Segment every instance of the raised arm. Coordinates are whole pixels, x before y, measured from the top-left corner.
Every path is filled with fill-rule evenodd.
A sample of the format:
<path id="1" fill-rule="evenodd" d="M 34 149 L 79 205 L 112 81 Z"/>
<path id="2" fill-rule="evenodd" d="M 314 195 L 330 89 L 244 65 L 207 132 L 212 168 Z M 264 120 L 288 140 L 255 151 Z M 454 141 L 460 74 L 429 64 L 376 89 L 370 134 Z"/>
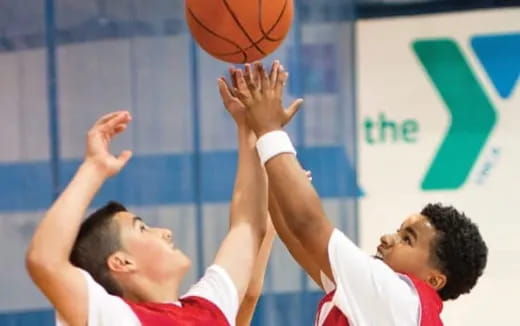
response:
<path id="1" fill-rule="evenodd" d="M 269 211 L 269 216 L 267 220 L 267 230 L 255 263 L 252 276 L 245 296 L 240 306 L 237 318 L 237 326 L 250 326 L 253 318 L 255 309 L 262 292 L 265 274 L 273 242 L 277 232 L 284 243 L 295 260 L 309 272 L 309 274 L 320 287 L 321 283 L 319 275 L 320 271 L 318 266 L 314 263 L 298 240 L 291 234 L 286 225 L 273 192 L 269 189 L 269 199 L 268 203 Z M 273 224 L 277 224 L 276 228 Z"/>
<path id="2" fill-rule="evenodd" d="M 239 75 L 239 87 L 237 95 L 247 108 L 247 116 L 248 123 L 255 132 L 258 138 L 258 149 L 264 162 L 269 179 L 269 187 L 273 192 L 279 205 L 282 216 L 289 231 L 301 244 L 312 260 L 329 278 L 333 280 L 328 254 L 328 243 L 334 228 L 330 221 L 326 217 L 317 193 L 307 178 L 304 171 L 296 158 L 294 149 L 287 135 L 281 131 L 285 120 L 285 112 L 282 106 L 282 97 L 285 80 L 281 77 L 284 71 L 282 66 L 277 73 L 272 71 L 269 77 L 259 62 L 255 67 L 258 78 L 251 78 L 247 72 L 245 76 Z M 316 270 L 307 266 L 303 266 L 310 275 L 316 275 Z"/>
<path id="3" fill-rule="evenodd" d="M 247 295 L 247 300 L 241 308 L 240 315 L 240 322 L 251 319 L 263 283 L 263 279 L 274 235 L 269 227 L 265 237 L 255 238 L 250 235 L 264 234 L 267 214 L 267 178 L 263 167 L 260 162 L 256 149 L 256 136 L 251 128 L 246 124 L 245 108 L 235 95 L 238 80 L 237 75 L 241 71 L 231 68 L 232 89 L 222 77 L 219 81 L 219 90 L 225 106 L 233 118 L 237 126 L 239 145 L 239 156 L 236 180 L 231 206 L 230 231 L 217 255 L 216 263 L 222 265 L 225 260 L 227 264 L 227 270 L 237 285 L 239 292 L 239 298 L 241 302 Z M 297 111 L 301 101 L 296 101 L 289 109 L 284 122 L 288 122 Z M 256 242 L 256 252 L 250 248 L 252 240 Z M 246 70 L 250 71 L 250 66 L 246 64 Z"/>
<path id="4" fill-rule="evenodd" d="M 328 243 L 333 230 L 333 225 L 326 217 L 317 194 L 312 185 L 307 179 L 301 166 L 293 154 L 281 154 L 271 159 L 266 165 L 266 170 L 268 174 L 271 188 L 277 199 L 283 220 L 290 233 L 302 246 L 307 255 L 303 253 L 302 257 L 310 257 L 310 262 L 302 259 L 298 261 L 311 277 L 321 286 L 319 278 L 319 270 L 323 271 L 329 278 L 333 280 L 328 255 Z M 297 248 L 296 244 L 291 248 Z"/>
<path id="5" fill-rule="evenodd" d="M 311 259 L 301 244 L 292 234 L 287 227 L 284 220 L 273 191 L 270 188 L 268 197 L 269 217 L 267 223 L 267 231 L 258 254 L 250 283 L 245 296 L 241 304 L 237 318 L 237 326 L 250 326 L 256 306 L 261 295 L 264 281 L 265 274 L 272 246 L 276 233 L 278 234 L 295 260 L 308 271 L 310 275 L 317 284 L 321 286 L 319 274 L 319 268 Z M 306 174 L 310 180 L 310 172 Z"/>
<path id="6" fill-rule="evenodd" d="M 230 207 L 230 228 L 217 253 L 214 263 L 224 268 L 233 281 L 238 291 L 239 303 L 243 299 L 249 284 L 260 246 L 266 231 L 267 205 L 267 179 L 258 158 L 255 146 L 256 137 L 253 131 L 245 125 L 244 109 L 240 102 L 233 96 L 232 91 L 223 79 L 218 80 L 220 93 L 226 108 L 236 122 L 238 137 L 238 165 L 233 195 Z"/>
<path id="7" fill-rule="evenodd" d="M 108 148 L 113 137 L 124 130 L 132 118 L 126 110 L 109 114 L 99 119 L 88 133 L 85 159 L 69 184 L 47 212 L 35 231 L 26 256 L 26 266 L 32 279 L 50 301 L 68 325 L 87 325 L 88 305 L 87 290 L 84 278 L 80 273 L 69 261 L 69 256 L 83 217 L 94 196 L 107 178 L 117 173 L 131 157 L 131 152 L 125 151 L 117 158 L 111 155 Z"/>
<path id="8" fill-rule="evenodd" d="M 318 286 L 322 287 L 320 275 L 320 268 L 313 260 L 300 241 L 299 241 L 286 224 L 285 219 L 280 208 L 274 191 L 270 188 L 269 191 L 269 212 L 278 235 L 292 256 L 297 262 L 308 274 Z M 306 177 L 311 177 L 308 173 Z"/>
<path id="9" fill-rule="evenodd" d="M 267 221 L 267 225 L 266 234 L 263 240 L 256 259 L 252 275 L 244 298 L 240 306 L 236 321 L 237 326 L 249 326 L 253 318 L 254 312 L 262 292 L 265 274 L 274 239 L 276 235 L 276 232 L 271 222 L 271 220 L 268 216 Z"/>
<path id="10" fill-rule="evenodd" d="M 269 186 L 278 202 L 282 218 L 291 234 L 299 241 L 311 259 L 336 285 L 335 303 L 343 312 L 349 311 L 349 319 L 360 325 L 379 325 L 389 321 L 396 325 L 417 324 L 417 309 L 419 301 L 413 287 L 381 261 L 372 258 L 361 250 L 341 232 L 334 229 L 333 225 L 326 217 L 318 196 L 312 185 L 308 180 L 296 157 L 294 148 L 287 134 L 281 130 L 286 112 L 282 108 L 281 102 L 284 79 L 273 75 L 267 76 L 261 64 L 256 64 L 258 78 L 249 77 L 247 71 L 244 79 L 240 74 L 239 89 L 237 95 L 247 108 L 247 121 L 259 138 L 257 142 L 257 149 L 268 174 Z M 387 313 L 373 314 L 373 306 L 377 306 Z M 300 262 L 310 275 L 317 272 L 311 267 L 306 266 Z M 389 297 L 400 298 L 399 300 L 388 300 Z M 332 289 L 332 284 L 327 284 L 328 290 Z"/>

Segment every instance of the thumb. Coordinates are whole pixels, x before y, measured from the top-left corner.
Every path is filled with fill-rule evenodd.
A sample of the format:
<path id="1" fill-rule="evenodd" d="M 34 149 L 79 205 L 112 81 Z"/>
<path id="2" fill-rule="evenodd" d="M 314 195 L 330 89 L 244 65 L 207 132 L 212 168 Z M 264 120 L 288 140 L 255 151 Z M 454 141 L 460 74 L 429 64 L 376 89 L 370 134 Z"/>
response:
<path id="1" fill-rule="evenodd" d="M 132 151 L 128 150 L 125 150 L 119 155 L 117 159 L 121 165 L 122 168 L 128 161 L 129 161 L 132 156 Z"/>
<path id="2" fill-rule="evenodd" d="M 304 100 L 300 98 L 300 99 L 295 100 L 285 111 L 285 118 L 284 125 L 291 121 L 292 119 L 300 109 L 302 104 L 303 104 Z"/>

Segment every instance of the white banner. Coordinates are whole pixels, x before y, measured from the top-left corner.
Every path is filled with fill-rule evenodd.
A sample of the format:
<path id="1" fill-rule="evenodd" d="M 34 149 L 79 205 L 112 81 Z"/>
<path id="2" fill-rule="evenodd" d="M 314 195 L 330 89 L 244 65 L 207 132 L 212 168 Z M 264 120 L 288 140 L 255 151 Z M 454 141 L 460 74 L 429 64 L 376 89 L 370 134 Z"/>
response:
<path id="1" fill-rule="evenodd" d="M 446 325 L 507 325 L 520 324 L 520 317 L 514 315 L 513 295 L 520 290 L 520 282 L 517 278 L 520 273 L 520 245 L 516 237 L 520 230 L 516 205 L 520 200 L 520 193 L 515 182 L 520 180 L 520 131 L 516 125 L 520 120 L 520 89 L 518 80 L 520 67 L 520 9 L 503 9 L 361 21 L 357 25 L 358 128 L 359 180 L 365 195 L 360 202 L 361 245 L 370 252 L 374 252 L 381 234 L 394 231 L 409 214 L 419 211 L 427 202 L 441 202 L 454 205 L 478 223 L 490 250 L 485 274 L 470 296 L 460 297 L 455 303 L 446 305 L 444 319 Z"/>

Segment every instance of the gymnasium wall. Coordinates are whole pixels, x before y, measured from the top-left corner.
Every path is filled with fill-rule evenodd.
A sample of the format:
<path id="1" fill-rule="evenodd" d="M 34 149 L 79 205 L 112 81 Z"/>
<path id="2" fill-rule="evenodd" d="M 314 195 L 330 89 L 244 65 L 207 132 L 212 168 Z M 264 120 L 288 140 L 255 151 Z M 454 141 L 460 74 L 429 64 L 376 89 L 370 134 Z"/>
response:
<path id="1" fill-rule="evenodd" d="M 520 158 L 520 88 L 518 84 L 520 73 L 520 9 L 499 9 L 406 17 L 362 20 L 357 23 L 356 52 L 358 147 L 358 177 L 365 194 L 359 201 L 360 238 L 362 247 L 374 253 L 381 234 L 394 231 L 409 214 L 420 211 L 427 202 L 441 202 L 454 205 L 463 211 L 478 224 L 489 248 L 488 267 L 471 295 L 462 296 L 456 301 L 446 303 L 443 315 L 446 325 L 520 325 L 520 319 L 515 313 L 514 294 L 520 291 L 520 265 L 518 261 L 520 249 L 517 239 L 520 228 L 516 206 L 520 199 L 518 189 Z"/>
<path id="2" fill-rule="evenodd" d="M 182 288 L 194 283 L 211 262 L 228 226 L 228 208 L 236 167 L 236 137 L 233 122 L 221 104 L 216 85 L 217 78 L 226 73 L 228 65 L 217 61 L 199 50 L 190 39 L 184 23 L 183 1 L 108 1 L 100 8 L 95 1 L 63 1 L 54 1 L 55 8 L 32 4 L 12 6 L 5 33 L 0 41 L 0 263 L 0 325 L 53 325 L 53 315 L 48 303 L 32 284 L 24 268 L 24 254 L 33 231 L 52 199 L 67 183 L 82 158 L 86 131 L 100 114 L 122 108 L 130 109 L 134 118 L 131 127 L 113 145 L 114 152 L 130 147 L 135 155 L 122 173 L 107 183 L 94 201 L 92 209 L 111 199 L 122 201 L 150 224 L 172 228 L 176 244 L 192 258 L 193 266 Z M 314 179 L 330 217 L 354 239 L 357 234 L 356 216 L 358 189 L 354 170 L 355 130 L 353 83 L 353 23 L 328 23 L 323 14 L 311 13 L 304 22 L 297 20 L 284 46 L 265 61 L 280 59 L 291 73 L 286 99 L 288 105 L 296 97 L 305 97 L 305 108 L 289 128 L 305 167 L 313 171 Z M 293 261 L 283 246 L 277 241 L 266 277 L 265 294 L 257 310 L 255 325 L 302 325 L 311 321 L 319 295 L 316 287 Z M 54 33 L 44 33 L 53 23 L 57 26 Z"/>
<path id="3" fill-rule="evenodd" d="M 408 214 L 420 210 L 428 200 L 456 204 L 478 222 L 490 248 L 488 269 L 472 295 L 445 305 L 445 325 L 516 325 L 513 292 L 520 290 L 518 256 L 520 249 L 514 237 L 520 228 L 515 212 L 519 136 L 516 128 L 519 104 L 520 11 L 514 8 L 362 20 L 353 23 L 355 14 L 353 2 L 297 0 L 298 16 L 286 43 L 265 62 L 279 58 L 291 72 L 286 101 L 304 96 L 306 105 L 288 129 L 299 148 L 299 156 L 306 168 L 313 170 L 313 181 L 322 197 L 329 218 L 371 254 L 381 234 L 394 231 Z M 65 185 L 81 160 L 86 130 L 99 114 L 127 107 L 135 117 L 131 127 L 114 145 L 115 151 L 130 147 L 136 155 L 123 173 L 107 183 L 92 205 L 92 209 L 113 198 L 127 204 L 149 223 L 172 228 L 178 245 L 192 258 L 193 266 L 182 288 L 194 282 L 211 261 L 227 228 L 228 206 L 235 172 L 236 146 L 234 126 L 219 100 L 215 79 L 226 72 L 227 67 L 199 50 L 190 39 L 183 20 L 183 0 L 105 1 L 42 0 L 0 4 L 0 196 L 0 325 L 16 326 L 53 325 L 53 315 L 45 298 L 34 288 L 24 269 L 24 253 L 34 228 L 53 198 Z M 266 276 L 265 293 L 257 309 L 254 325 L 310 325 L 320 293 L 277 241 Z M 443 89 L 457 90 L 448 100 L 441 96 Z M 465 80 L 459 80 L 455 71 L 465 71 Z M 56 33 L 45 33 L 55 22 Z"/>

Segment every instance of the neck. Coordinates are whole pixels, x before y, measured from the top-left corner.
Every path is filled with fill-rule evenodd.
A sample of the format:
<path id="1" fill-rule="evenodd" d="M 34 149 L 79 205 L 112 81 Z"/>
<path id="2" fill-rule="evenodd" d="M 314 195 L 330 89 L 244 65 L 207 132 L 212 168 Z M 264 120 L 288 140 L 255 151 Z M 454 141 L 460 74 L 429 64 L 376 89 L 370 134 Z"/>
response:
<path id="1" fill-rule="evenodd" d="M 130 283 L 124 290 L 123 298 L 130 301 L 139 302 L 170 303 L 178 300 L 178 291 L 180 283 L 180 280 L 174 279 L 161 282 L 153 282 L 143 279 L 137 279 Z"/>

